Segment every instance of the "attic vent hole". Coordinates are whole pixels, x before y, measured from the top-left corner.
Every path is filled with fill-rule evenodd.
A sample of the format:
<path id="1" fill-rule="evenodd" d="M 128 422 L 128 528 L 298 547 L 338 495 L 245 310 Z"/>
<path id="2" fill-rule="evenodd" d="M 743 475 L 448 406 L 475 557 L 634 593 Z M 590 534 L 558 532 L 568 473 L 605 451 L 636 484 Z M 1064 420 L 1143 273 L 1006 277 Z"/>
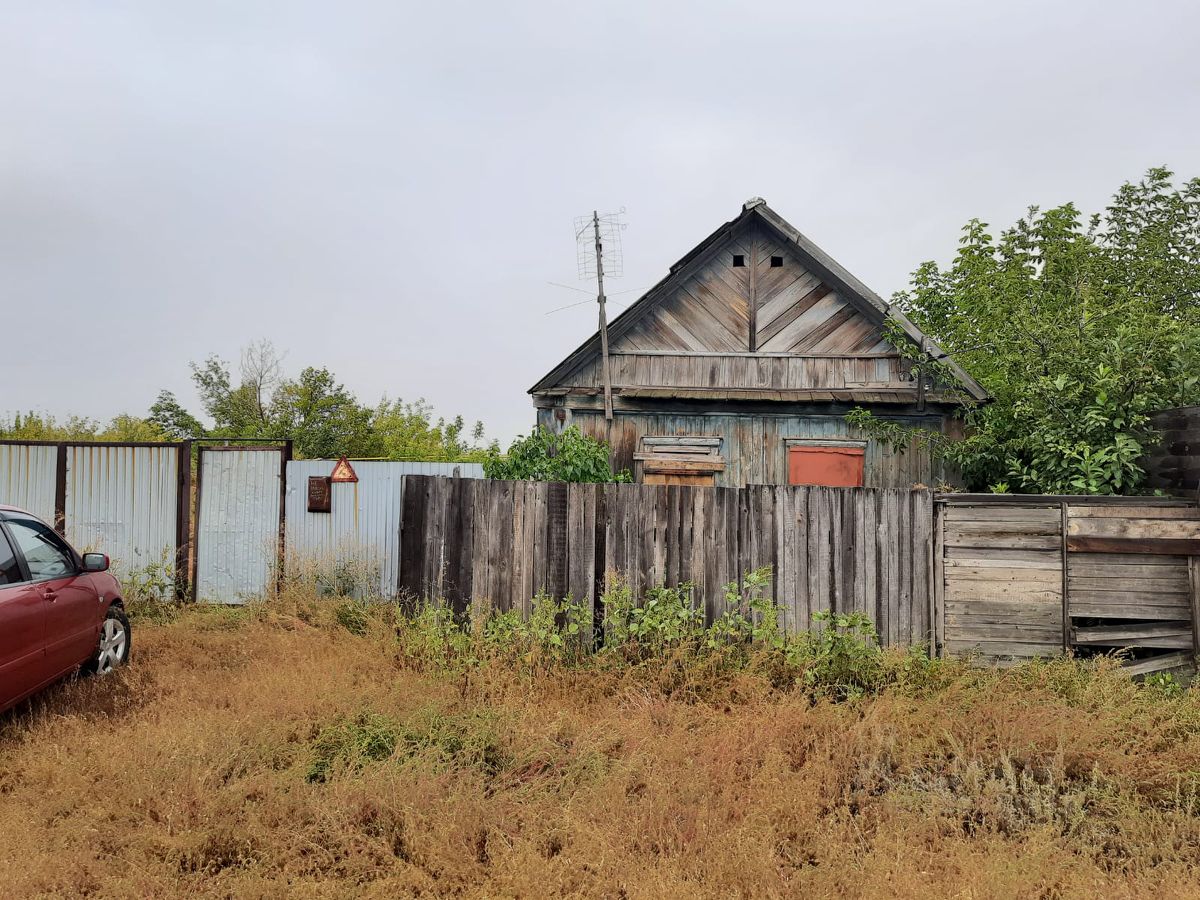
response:
<path id="1" fill-rule="evenodd" d="M 733 254 L 733 267 L 745 267 L 745 259 L 744 255 L 740 254 Z"/>
<path id="2" fill-rule="evenodd" d="M 783 266 L 783 256 L 771 256 L 770 261 L 770 265 L 772 268 L 779 267 Z"/>

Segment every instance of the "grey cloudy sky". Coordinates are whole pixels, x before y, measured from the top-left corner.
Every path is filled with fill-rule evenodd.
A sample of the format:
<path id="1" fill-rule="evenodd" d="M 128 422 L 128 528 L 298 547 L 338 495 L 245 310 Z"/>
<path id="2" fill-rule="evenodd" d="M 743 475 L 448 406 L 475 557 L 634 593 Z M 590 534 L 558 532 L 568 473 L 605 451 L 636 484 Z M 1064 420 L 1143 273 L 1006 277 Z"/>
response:
<path id="1" fill-rule="evenodd" d="M 123 411 L 142 413 L 163 387 L 195 406 L 186 363 L 213 353 L 235 361 L 242 344 L 266 336 L 287 352 L 288 369 L 325 364 L 362 399 L 426 397 L 441 412 L 481 419 L 505 440 L 533 423 L 526 388 L 595 329 L 591 305 L 546 316 L 545 311 L 584 298 L 546 282 L 576 283 L 572 217 L 626 206 L 625 275 L 611 290 L 645 290 L 697 241 L 758 194 L 882 295 L 900 289 L 920 260 L 951 256 L 962 224 L 972 216 L 1007 225 L 1031 202 L 1100 208 L 1118 184 L 1162 163 L 1189 177 L 1199 175 L 1200 4 L 1080 2 L 602 2 L 585 5 L 559 2 L 60 2 L 0 2 L 0 334 L 0 415 L 23 409 L 106 418 Z"/>

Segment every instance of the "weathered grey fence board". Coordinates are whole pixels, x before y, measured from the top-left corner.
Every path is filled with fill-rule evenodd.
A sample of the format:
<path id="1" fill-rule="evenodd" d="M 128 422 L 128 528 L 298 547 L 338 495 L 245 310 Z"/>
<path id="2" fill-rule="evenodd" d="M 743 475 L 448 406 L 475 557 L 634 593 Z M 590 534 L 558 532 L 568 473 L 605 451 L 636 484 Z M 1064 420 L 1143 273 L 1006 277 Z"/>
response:
<path id="1" fill-rule="evenodd" d="M 986 497 L 940 497 L 936 538 L 938 578 L 946 651 L 973 649 L 986 655 L 1018 658 L 1056 653 L 1071 645 L 1125 647 L 1138 650 L 1200 648 L 1196 633 L 1197 586 L 1194 582 L 1195 560 L 1188 557 L 1200 536 L 1200 508 L 1155 498 Z"/>
<path id="2" fill-rule="evenodd" d="M 400 584 L 410 597 L 443 599 L 460 615 L 473 604 L 497 610 L 531 611 L 531 598 L 541 589 L 559 597 L 568 595 L 592 610 L 608 572 L 626 579 L 637 598 L 656 585 L 694 584 L 694 596 L 711 620 L 725 610 L 724 587 L 768 565 L 774 573 L 772 593 L 784 608 L 784 625 L 793 630 L 810 629 L 815 611 L 864 612 L 876 622 L 882 642 L 893 645 L 930 641 L 933 576 L 931 565 L 932 497 L 928 492 L 758 485 L 738 489 L 667 485 L 582 485 L 464 480 L 410 476 L 405 489 Z"/>

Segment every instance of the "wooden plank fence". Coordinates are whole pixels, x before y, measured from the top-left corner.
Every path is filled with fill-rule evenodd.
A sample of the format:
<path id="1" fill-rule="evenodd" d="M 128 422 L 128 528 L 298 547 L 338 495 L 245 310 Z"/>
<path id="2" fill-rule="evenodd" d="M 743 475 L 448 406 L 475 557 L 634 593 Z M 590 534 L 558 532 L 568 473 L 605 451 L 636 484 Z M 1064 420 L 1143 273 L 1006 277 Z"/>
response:
<path id="1" fill-rule="evenodd" d="M 638 598 L 650 587 L 690 582 L 710 621 L 724 609 L 724 587 L 763 565 L 772 567 L 772 595 L 783 606 L 785 628 L 811 629 L 815 611 L 863 612 L 873 620 L 884 645 L 930 644 L 940 653 L 979 653 L 986 661 L 1009 662 L 1065 652 L 1129 650 L 1131 673 L 1190 666 L 1200 647 L 1200 510 L 1194 502 L 1167 499 L 943 494 L 936 497 L 926 490 L 776 486 L 733 488 L 632 484 L 593 485 L 490 481 L 408 476 L 402 517 L 400 588 L 409 598 L 445 600 L 460 615 L 473 606 L 528 614 L 537 592 L 572 597 L 593 610 L 610 574 L 624 577 Z"/>
<path id="2" fill-rule="evenodd" d="M 784 625 L 794 631 L 810 628 L 814 611 L 864 612 L 876 623 L 883 644 L 902 645 L 932 642 L 934 625 L 933 498 L 931 492 L 892 489 L 755 486 L 734 489 L 668 485 L 513 482 L 407 476 L 401 530 L 400 589 L 411 598 L 444 600 L 460 615 L 475 603 L 495 610 L 529 612 L 532 598 L 542 589 L 557 597 L 569 595 L 593 609 L 610 572 L 626 578 L 637 597 L 650 587 L 691 582 L 710 619 L 724 609 L 724 587 L 763 565 L 773 568 L 772 595 L 784 606 Z"/>
<path id="3" fill-rule="evenodd" d="M 1197 557 L 1200 552 L 1200 507 L 1189 501 L 1147 498 L 967 495 L 939 495 L 937 502 L 938 572 L 935 581 L 936 618 L 944 621 L 944 650 L 953 653 L 973 651 L 994 662 L 1015 661 L 1065 652 L 1126 650 L 1131 672 L 1138 674 L 1193 666 L 1193 654 L 1200 653 L 1200 581 Z"/>

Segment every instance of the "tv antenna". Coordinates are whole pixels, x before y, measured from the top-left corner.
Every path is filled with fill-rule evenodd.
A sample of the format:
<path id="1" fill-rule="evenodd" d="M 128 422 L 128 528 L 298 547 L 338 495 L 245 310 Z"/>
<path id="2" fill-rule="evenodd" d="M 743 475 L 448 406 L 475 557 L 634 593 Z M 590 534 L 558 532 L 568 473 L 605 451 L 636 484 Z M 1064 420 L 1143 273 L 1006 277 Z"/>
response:
<path id="1" fill-rule="evenodd" d="M 619 212 L 601 216 L 595 209 L 590 216 L 580 216 L 575 218 L 575 233 L 577 248 L 577 267 L 580 280 L 596 277 L 600 340 L 601 346 L 603 392 L 605 417 L 610 423 L 613 417 L 612 390 L 610 371 L 604 280 L 606 273 L 611 277 L 620 277 L 623 273 L 623 261 L 620 234 L 624 227 L 619 218 L 625 211 L 623 206 Z"/>

